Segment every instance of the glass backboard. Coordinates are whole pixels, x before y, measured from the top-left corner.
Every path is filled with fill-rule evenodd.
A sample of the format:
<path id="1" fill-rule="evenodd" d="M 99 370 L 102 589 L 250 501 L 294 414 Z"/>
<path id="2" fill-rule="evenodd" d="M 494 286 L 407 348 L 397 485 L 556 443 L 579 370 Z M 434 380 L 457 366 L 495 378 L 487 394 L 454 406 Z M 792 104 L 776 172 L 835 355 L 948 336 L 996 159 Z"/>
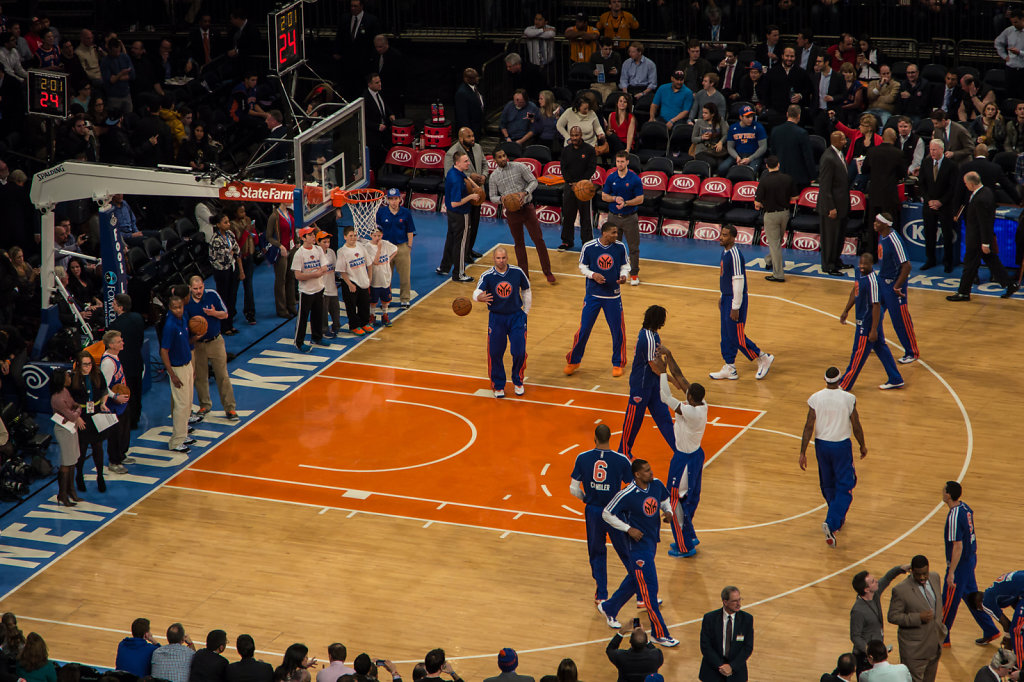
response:
<path id="1" fill-rule="evenodd" d="M 365 141 L 364 112 L 364 100 L 359 98 L 319 120 L 294 138 L 294 156 L 296 185 L 304 189 L 304 208 L 301 224 L 308 224 L 331 210 L 330 190 L 335 188 L 352 189 L 366 186 L 368 182 L 368 158 Z"/>

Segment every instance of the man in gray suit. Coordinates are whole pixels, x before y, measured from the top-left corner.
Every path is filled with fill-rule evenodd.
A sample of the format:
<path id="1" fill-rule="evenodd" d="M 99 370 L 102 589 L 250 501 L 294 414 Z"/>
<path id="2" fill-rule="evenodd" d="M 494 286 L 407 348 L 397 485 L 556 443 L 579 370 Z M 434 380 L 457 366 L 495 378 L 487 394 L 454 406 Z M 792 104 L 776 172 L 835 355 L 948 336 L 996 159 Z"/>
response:
<path id="1" fill-rule="evenodd" d="M 850 611 L 850 636 L 857 659 L 859 672 L 869 668 L 867 657 L 867 643 L 872 640 L 880 640 L 884 642 L 884 622 L 881 610 L 881 595 L 896 576 L 909 572 L 910 564 L 891 568 L 880 580 L 867 571 L 856 573 L 852 580 L 852 586 L 858 596 Z"/>
<path id="2" fill-rule="evenodd" d="M 946 159 L 951 160 L 958 165 L 970 160 L 974 151 L 974 141 L 966 129 L 960 124 L 949 119 L 943 109 L 934 109 L 930 115 L 934 127 L 932 139 L 943 141 Z"/>
<path id="3" fill-rule="evenodd" d="M 484 679 L 484 682 L 534 682 L 534 678 L 530 676 L 518 675 L 516 671 L 518 664 L 518 655 L 513 649 L 505 647 L 499 651 L 497 661 L 501 672 L 499 675 Z"/>
<path id="4" fill-rule="evenodd" d="M 891 623 L 898 626 L 898 640 L 901 662 L 909 668 L 913 682 L 934 682 L 947 630 L 936 610 L 941 614 L 941 581 L 938 573 L 929 571 L 928 559 L 922 555 L 915 555 L 910 563 L 912 575 L 893 588 L 887 619 Z"/>
<path id="5" fill-rule="evenodd" d="M 821 238 L 821 270 L 829 275 L 842 276 L 843 265 L 841 255 L 850 203 L 849 176 L 843 152 L 847 143 L 847 138 L 842 132 L 837 130 L 830 135 L 830 145 L 823 153 L 819 163 L 817 212 L 821 218 L 820 232 Z"/>

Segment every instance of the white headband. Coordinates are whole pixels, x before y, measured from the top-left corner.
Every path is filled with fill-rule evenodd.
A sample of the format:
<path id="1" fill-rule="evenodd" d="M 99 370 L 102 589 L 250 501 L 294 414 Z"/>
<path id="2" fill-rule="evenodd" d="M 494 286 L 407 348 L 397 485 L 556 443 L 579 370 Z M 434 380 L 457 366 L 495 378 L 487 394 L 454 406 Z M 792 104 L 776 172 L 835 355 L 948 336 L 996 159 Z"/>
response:
<path id="1" fill-rule="evenodd" d="M 881 213 L 876 216 L 876 220 L 891 227 L 893 225 L 893 221 L 884 217 Z"/>
<path id="2" fill-rule="evenodd" d="M 830 378 L 826 372 L 824 378 L 827 384 L 834 384 L 840 382 L 842 375 L 840 372 L 834 378 Z"/>

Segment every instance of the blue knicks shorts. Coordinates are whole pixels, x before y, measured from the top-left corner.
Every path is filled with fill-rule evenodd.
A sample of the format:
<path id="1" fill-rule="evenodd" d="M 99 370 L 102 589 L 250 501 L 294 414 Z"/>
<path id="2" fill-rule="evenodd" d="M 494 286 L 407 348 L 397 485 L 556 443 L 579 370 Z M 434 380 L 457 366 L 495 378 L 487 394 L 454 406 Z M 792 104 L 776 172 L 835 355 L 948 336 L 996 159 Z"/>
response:
<path id="1" fill-rule="evenodd" d="M 371 303 L 375 304 L 380 303 L 388 303 L 392 301 L 391 287 L 371 287 L 370 290 Z"/>

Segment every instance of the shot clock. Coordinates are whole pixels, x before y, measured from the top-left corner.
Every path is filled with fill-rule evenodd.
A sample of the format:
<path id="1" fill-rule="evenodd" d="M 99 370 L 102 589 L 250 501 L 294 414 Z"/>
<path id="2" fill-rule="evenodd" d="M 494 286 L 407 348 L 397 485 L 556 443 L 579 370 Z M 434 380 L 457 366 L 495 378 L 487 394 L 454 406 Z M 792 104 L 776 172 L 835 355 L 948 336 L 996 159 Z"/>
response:
<path id="1" fill-rule="evenodd" d="M 272 13 L 268 17 L 269 21 L 268 32 L 270 40 L 270 69 L 281 76 L 302 63 L 305 59 L 304 40 L 303 4 L 300 0 Z"/>
<path id="2" fill-rule="evenodd" d="M 33 70 L 28 72 L 28 113 L 37 114 L 64 119 L 68 117 L 69 96 L 67 75 L 59 72 L 40 70 Z"/>

